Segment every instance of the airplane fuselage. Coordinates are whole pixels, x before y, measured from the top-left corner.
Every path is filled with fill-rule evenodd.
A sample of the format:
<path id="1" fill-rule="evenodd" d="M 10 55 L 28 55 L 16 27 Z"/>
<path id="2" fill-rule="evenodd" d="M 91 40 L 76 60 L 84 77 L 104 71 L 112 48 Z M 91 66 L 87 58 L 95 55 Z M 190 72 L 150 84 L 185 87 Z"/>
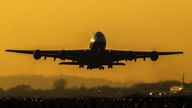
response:
<path id="1" fill-rule="evenodd" d="M 106 39 L 103 33 L 101 32 L 96 32 L 93 37 L 92 39 L 91 37 L 90 46 L 89 47 L 91 51 L 96 52 L 100 52 L 105 50 L 106 46 Z"/>
<path id="2" fill-rule="evenodd" d="M 109 56 L 110 54 L 110 50 L 107 50 L 106 47 L 106 42 L 107 44 L 105 36 L 102 32 L 97 32 L 93 34 L 93 36 L 90 41 L 89 49 L 84 51 L 85 53 L 81 55 L 80 55 L 79 59 L 74 60 L 74 63 L 80 64 L 79 65 L 80 68 L 84 68 L 84 66 L 87 66 L 87 69 L 96 69 L 94 68 L 104 69 L 104 67 L 102 66 L 106 65 L 109 67 L 107 68 L 112 68 L 114 64 L 115 65 L 126 65 L 123 63 L 116 63 L 118 62 L 114 63 L 114 61 L 113 56 Z M 69 57 L 70 59 L 70 54 Z"/>
<path id="3" fill-rule="evenodd" d="M 110 65 L 111 60 L 110 62 L 108 57 L 104 57 L 108 51 L 106 49 L 106 40 L 105 35 L 101 32 L 97 32 L 93 34 L 93 36 L 90 41 L 90 47 L 89 45 L 90 53 L 90 57 L 89 55 L 88 59 L 85 59 L 83 60 L 86 66 L 87 65 L 89 70 L 90 67 L 90 69 L 97 68 L 104 69 L 104 67 L 102 65 L 110 64 L 107 66 L 111 68 L 113 67 Z"/>

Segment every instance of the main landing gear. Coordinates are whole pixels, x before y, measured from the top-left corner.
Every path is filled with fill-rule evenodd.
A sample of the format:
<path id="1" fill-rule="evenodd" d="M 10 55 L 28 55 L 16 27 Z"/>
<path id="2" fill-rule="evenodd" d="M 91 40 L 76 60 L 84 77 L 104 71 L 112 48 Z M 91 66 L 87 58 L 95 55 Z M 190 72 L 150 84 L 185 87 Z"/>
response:
<path id="1" fill-rule="evenodd" d="M 112 65 L 108 65 L 108 69 L 111 68 L 112 70 L 113 66 Z"/>
<path id="2" fill-rule="evenodd" d="M 84 65 L 79 65 L 79 68 L 84 68 Z"/>
<path id="3" fill-rule="evenodd" d="M 87 67 L 87 70 L 90 70 L 88 69 L 92 70 L 94 68 L 90 67 Z"/>
<path id="4" fill-rule="evenodd" d="M 99 67 L 99 70 L 104 70 L 104 67 L 100 66 L 102 67 Z"/>
<path id="5" fill-rule="evenodd" d="M 98 68 L 100 70 L 104 70 L 104 67 L 103 66 L 97 67 L 89 67 L 88 65 L 87 70 L 93 70 L 91 69 Z"/>

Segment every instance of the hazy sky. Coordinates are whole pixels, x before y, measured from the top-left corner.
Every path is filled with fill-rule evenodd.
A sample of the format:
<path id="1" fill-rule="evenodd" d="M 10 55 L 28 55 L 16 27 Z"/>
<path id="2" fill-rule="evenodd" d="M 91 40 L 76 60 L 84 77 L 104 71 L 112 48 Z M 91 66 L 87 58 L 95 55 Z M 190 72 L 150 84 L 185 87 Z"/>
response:
<path id="1" fill-rule="evenodd" d="M 192 43 L 192 0 L 0 0 L 0 51 L 0 75 L 4 76 L 13 75 L 44 75 L 48 76 L 55 75 L 65 75 L 85 77 L 103 78 L 110 79 L 114 81 L 139 81 L 152 82 L 162 80 L 180 80 L 182 73 L 186 73 L 186 80 L 191 83 L 192 79 L 192 53 L 191 49 Z M 61 60 L 54 62 L 53 59 L 44 60 L 42 59 L 38 61 L 34 60 L 31 55 L 26 55 L 11 53 L 5 53 L 4 49 L 79 49 L 88 48 L 88 47 L 92 29 L 94 31 L 101 31 L 106 35 L 107 41 L 107 48 L 112 49 L 135 50 L 145 50 L 149 51 L 153 50 L 164 51 L 184 51 L 184 55 L 165 56 L 161 57 L 157 62 L 152 62 L 149 58 L 145 63 L 142 59 L 137 62 L 128 62 L 126 66 L 119 67 L 115 67 L 112 69 L 107 69 L 104 71 L 80 69 L 76 66 L 61 66 L 57 65 Z"/>

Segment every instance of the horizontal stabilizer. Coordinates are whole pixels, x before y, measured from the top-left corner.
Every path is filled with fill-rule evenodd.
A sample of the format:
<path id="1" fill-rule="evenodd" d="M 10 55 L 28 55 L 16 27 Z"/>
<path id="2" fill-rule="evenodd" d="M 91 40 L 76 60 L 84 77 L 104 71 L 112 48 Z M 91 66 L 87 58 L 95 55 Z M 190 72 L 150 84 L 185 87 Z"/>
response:
<path id="1" fill-rule="evenodd" d="M 75 62 L 60 62 L 59 65 L 83 65 L 81 64 L 83 63 Z M 112 65 L 125 65 L 125 63 L 111 63 L 113 64 L 109 64 Z M 107 63 L 105 64 L 101 64 L 104 65 L 110 65 Z M 89 64 L 82 64 L 84 65 L 88 65 Z"/>
<path id="2" fill-rule="evenodd" d="M 60 62 L 59 65 L 80 65 L 80 63 L 76 62 Z"/>

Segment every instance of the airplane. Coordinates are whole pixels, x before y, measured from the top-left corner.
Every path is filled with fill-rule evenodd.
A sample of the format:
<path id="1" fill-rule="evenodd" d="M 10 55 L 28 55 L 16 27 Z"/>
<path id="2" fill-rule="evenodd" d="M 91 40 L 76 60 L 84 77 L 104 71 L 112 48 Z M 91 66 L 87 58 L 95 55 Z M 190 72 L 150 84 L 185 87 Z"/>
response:
<path id="1" fill-rule="evenodd" d="M 106 49 L 106 40 L 105 36 L 102 32 L 98 31 L 98 32 L 93 33 L 93 37 L 91 39 L 90 44 L 88 49 L 72 50 L 42 50 L 38 49 L 34 50 L 15 50 L 9 49 L 5 51 L 7 52 L 11 52 L 27 54 L 32 54 L 34 59 L 38 60 L 42 58 L 43 56 L 45 60 L 47 57 L 51 57 L 54 58 L 54 61 L 58 58 L 66 62 L 61 62 L 60 61 L 59 65 L 77 65 L 80 67 L 78 68 L 83 68 L 86 66 L 87 66 L 87 70 L 97 69 L 102 70 L 104 70 L 104 66 L 108 66 L 108 70 L 109 68 L 113 68 L 113 66 L 121 66 L 126 64 L 118 61 L 122 61 L 125 60 L 126 62 L 129 61 L 135 61 L 135 63 L 138 58 L 143 58 L 145 62 L 146 58 L 150 58 L 153 62 L 154 61 L 158 60 L 159 56 L 162 55 L 168 55 L 179 54 L 183 54 L 183 52 L 167 52 L 147 51 L 136 51 L 128 50 L 130 51 L 116 50 Z M 64 60 L 70 60 L 70 62 L 67 62 Z"/>

